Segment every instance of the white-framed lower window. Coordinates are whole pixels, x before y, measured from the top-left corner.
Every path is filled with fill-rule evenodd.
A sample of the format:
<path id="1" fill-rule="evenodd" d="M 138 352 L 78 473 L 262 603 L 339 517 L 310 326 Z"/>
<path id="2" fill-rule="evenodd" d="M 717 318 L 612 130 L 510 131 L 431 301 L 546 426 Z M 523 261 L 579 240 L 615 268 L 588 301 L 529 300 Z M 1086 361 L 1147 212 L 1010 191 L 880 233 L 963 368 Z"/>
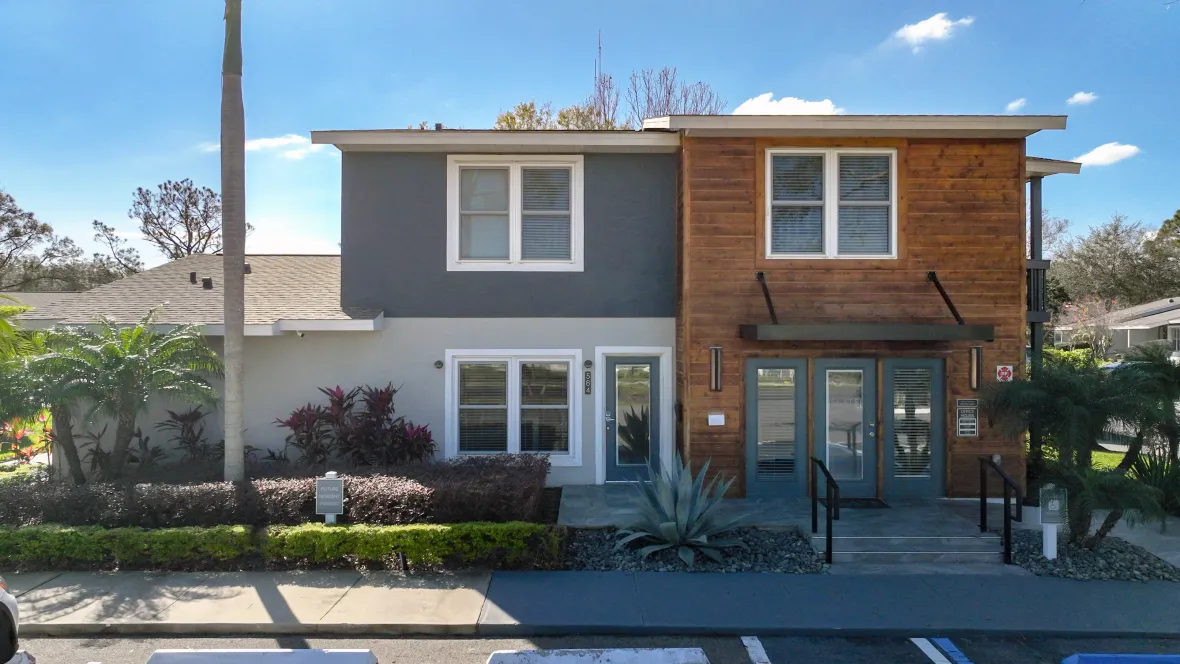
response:
<path id="1" fill-rule="evenodd" d="M 581 361 L 581 350 L 478 350 L 447 350 L 446 366 L 447 456 L 505 453 L 528 453 L 549 454 L 553 465 L 579 465 L 581 460 L 580 437 L 580 403 L 577 378 Z"/>
<path id="2" fill-rule="evenodd" d="M 773 148 L 766 151 L 765 178 L 765 256 L 772 259 L 859 258 L 884 259 L 897 257 L 897 154 L 895 149 L 861 148 L 814 149 L 810 148 Z"/>
<path id="3" fill-rule="evenodd" d="M 583 159 L 581 155 L 452 155 L 448 157 L 447 182 L 447 201 L 448 219 L 448 271 L 583 271 Z"/>
<path id="4" fill-rule="evenodd" d="M 1167 329 L 1167 337 L 1171 345 L 1173 352 L 1180 352 L 1180 326 L 1169 326 Z"/>

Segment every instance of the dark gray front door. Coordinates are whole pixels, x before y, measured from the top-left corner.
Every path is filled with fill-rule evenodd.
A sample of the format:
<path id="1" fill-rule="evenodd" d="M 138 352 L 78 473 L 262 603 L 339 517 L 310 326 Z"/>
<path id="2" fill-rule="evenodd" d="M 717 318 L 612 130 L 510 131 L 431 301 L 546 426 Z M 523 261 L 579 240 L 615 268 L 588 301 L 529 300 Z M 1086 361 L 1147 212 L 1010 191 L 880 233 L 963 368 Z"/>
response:
<path id="1" fill-rule="evenodd" d="M 806 493 L 806 475 L 808 464 L 806 427 L 807 379 L 806 359 L 752 359 L 746 361 L 745 370 L 746 461 L 747 497 L 799 496 Z"/>
<path id="2" fill-rule="evenodd" d="M 883 436 L 885 498 L 926 497 L 942 497 L 945 493 L 944 475 L 945 461 L 945 372 L 943 359 L 892 359 L 884 361 Z"/>
<path id="3" fill-rule="evenodd" d="M 607 481 L 631 481 L 648 478 L 648 467 L 659 469 L 659 406 L 660 402 L 659 385 L 660 368 L 658 357 L 608 357 L 605 368 L 604 419 L 605 443 L 605 477 Z"/>
<path id="4" fill-rule="evenodd" d="M 839 485 L 841 497 L 877 497 L 876 381 L 876 361 L 871 359 L 820 359 L 815 361 L 813 418 L 815 446 L 814 455 L 822 460 Z"/>

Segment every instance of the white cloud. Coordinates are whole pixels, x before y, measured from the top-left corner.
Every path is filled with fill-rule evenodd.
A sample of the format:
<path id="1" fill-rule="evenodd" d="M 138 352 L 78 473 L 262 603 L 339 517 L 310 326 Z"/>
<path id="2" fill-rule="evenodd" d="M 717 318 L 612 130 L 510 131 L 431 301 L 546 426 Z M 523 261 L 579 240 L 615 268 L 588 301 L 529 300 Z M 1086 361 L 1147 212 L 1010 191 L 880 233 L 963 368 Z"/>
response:
<path id="1" fill-rule="evenodd" d="M 268 138 L 249 139 L 245 141 L 245 151 L 250 152 L 277 150 L 281 149 L 280 156 L 289 159 L 302 159 L 312 153 L 320 152 L 328 146 L 321 144 L 312 145 L 308 137 L 295 134 L 289 134 L 281 136 Z M 202 151 L 211 152 L 216 152 L 220 150 L 220 145 L 216 143 L 203 143 L 199 147 Z"/>
<path id="2" fill-rule="evenodd" d="M 902 41 L 911 46 L 914 53 L 919 52 L 923 44 L 930 41 L 944 41 L 950 39 L 958 28 L 971 25 L 975 18 L 970 16 L 955 20 L 949 19 L 946 12 L 940 12 L 927 19 L 918 22 L 914 24 L 907 24 L 894 33 L 895 38 Z"/>
<path id="3" fill-rule="evenodd" d="M 1140 150 L 1137 146 L 1115 142 L 1111 142 L 1099 146 L 1088 152 L 1073 159 L 1087 166 L 1100 166 L 1113 164 L 1138 154 Z"/>
<path id="4" fill-rule="evenodd" d="M 1092 103 L 1098 98 L 1097 94 L 1089 92 L 1079 91 L 1074 94 L 1066 100 L 1066 103 L 1072 105 L 1086 105 Z"/>
<path id="5" fill-rule="evenodd" d="M 1014 113 L 1023 109 L 1027 102 L 1027 99 L 1022 97 L 1014 100 L 1010 102 L 1006 105 L 1006 112 L 1010 113 Z"/>
<path id="6" fill-rule="evenodd" d="M 773 99 L 773 92 L 768 92 L 742 102 L 732 113 L 736 115 L 822 115 L 843 113 L 844 109 L 836 106 L 829 98 L 819 101 L 810 101 L 793 97 L 783 97 L 777 100 Z"/>

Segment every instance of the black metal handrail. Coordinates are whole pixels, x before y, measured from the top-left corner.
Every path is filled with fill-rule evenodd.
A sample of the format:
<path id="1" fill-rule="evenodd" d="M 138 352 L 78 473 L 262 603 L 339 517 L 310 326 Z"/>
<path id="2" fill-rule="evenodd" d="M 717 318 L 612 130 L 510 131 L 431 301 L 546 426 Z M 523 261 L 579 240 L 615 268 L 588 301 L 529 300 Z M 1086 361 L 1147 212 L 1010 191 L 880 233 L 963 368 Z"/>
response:
<path id="1" fill-rule="evenodd" d="M 825 485 L 826 490 L 825 497 L 826 526 L 825 541 L 825 560 L 827 564 L 832 564 L 833 548 L 833 520 L 839 520 L 839 486 L 821 459 L 814 456 L 810 458 L 813 469 L 818 468 L 826 478 Z M 818 532 L 818 475 L 814 475 L 810 488 L 811 498 L 811 528 L 813 534 Z"/>
<path id="2" fill-rule="evenodd" d="M 1004 560 L 1005 564 L 1012 564 L 1012 521 L 1022 522 L 1023 518 L 1022 501 L 1019 483 L 1014 480 L 991 458 L 987 456 L 980 456 L 980 532 L 986 532 L 988 527 L 987 502 L 987 471 L 989 467 L 999 475 L 1003 482 L 1004 512 L 1003 538 Z M 1015 514 L 1013 514 L 1011 503 L 1015 497 Z"/>

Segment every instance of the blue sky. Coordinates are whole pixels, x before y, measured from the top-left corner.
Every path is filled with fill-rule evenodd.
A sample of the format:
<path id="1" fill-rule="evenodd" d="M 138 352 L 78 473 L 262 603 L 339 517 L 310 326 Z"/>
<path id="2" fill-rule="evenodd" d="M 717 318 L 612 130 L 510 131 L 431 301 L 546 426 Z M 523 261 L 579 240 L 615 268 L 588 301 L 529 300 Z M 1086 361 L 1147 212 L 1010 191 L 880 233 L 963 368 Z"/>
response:
<path id="1" fill-rule="evenodd" d="M 1056 176 L 1046 181 L 1045 203 L 1052 213 L 1073 220 L 1075 232 L 1119 212 L 1154 226 L 1180 208 L 1180 10 L 1162 0 L 927 1 L 923 0 L 663 2 L 542 2 L 343 0 L 244 0 L 245 91 L 248 140 L 248 218 L 257 228 L 247 248 L 256 252 L 335 252 L 339 234 L 339 157 L 334 148 L 310 149 L 305 139 L 312 129 L 402 128 L 423 120 L 464 128 L 490 127 L 497 113 L 529 98 L 564 105 L 584 98 L 591 83 L 597 30 L 603 31 L 604 70 L 624 80 L 634 68 L 676 66 L 684 78 L 709 82 L 728 102 L 727 113 L 743 105 L 766 112 L 798 110 L 856 113 L 1006 113 L 1069 114 L 1069 130 L 1032 136 L 1028 153 L 1071 160 L 1099 148 L 1080 176 Z M 216 189 L 219 183 L 218 142 L 222 11 L 218 0 L 0 0 L 0 186 L 58 230 L 91 247 L 90 220 L 99 219 L 133 235 L 134 224 L 126 215 L 134 188 L 187 177 Z M 162 260 L 141 244 L 149 264 Z"/>

